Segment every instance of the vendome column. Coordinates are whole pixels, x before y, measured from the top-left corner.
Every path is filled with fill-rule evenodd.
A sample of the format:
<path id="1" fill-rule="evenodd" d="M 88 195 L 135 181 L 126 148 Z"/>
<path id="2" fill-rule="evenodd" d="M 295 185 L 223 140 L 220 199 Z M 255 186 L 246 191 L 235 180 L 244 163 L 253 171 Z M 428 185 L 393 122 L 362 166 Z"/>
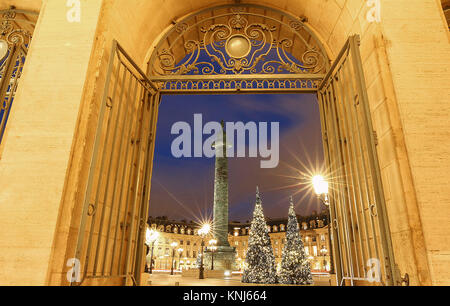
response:
<path id="1" fill-rule="evenodd" d="M 235 268 L 236 253 L 234 248 L 229 246 L 228 237 L 228 222 L 229 224 L 228 213 L 229 208 L 228 201 L 228 165 L 226 136 L 225 125 L 223 121 L 222 122 L 223 137 L 215 143 L 216 154 L 215 169 L 214 192 L 214 214 L 213 231 L 214 237 L 217 241 L 217 249 L 214 253 L 214 270 L 231 270 Z M 211 269 L 211 254 L 208 250 L 205 254 L 206 269 Z"/>

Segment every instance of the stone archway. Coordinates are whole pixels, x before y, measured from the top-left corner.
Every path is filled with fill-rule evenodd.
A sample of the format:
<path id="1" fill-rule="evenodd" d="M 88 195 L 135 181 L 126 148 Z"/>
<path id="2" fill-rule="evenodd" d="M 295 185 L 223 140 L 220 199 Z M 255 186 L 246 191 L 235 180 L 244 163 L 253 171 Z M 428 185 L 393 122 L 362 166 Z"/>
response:
<path id="1" fill-rule="evenodd" d="M 293 75 L 294 80 L 299 79 L 301 85 L 304 79 L 309 80 L 316 74 L 324 80 L 332 76 L 332 71 L 328 70 L 330 64 L 326 53 L 322 43 L 311 29 L 300 20 L 268 7 L 256 5 L 232 5 L 230 6 L 220 6 L 209 9 L 201 10 L 199 13 L 188 16 L 180 21 L 175 22 L 159 41 L 155 48 L 149 63 L 149 76 L 151 79 L 147 81 L 150 86 L 153 82 L 157 84 L 162 82 L 163 84 L 156 87 L 152 85 L 153 88 L 160 87 L 159 94 L 169 90 L 167 85 L 175 81 L 180 82 L 175 85 L 175 91 L 190 92 L 198 89 L 204 92 L 205 88 L 200 88 L 196 83 L 195 75 L 199 75 L 199 71 L 211 73 L 214 79 L 220 80 L 222 74 L 227 77 L 231 75 L 230 81 L 234 82 L 237 75 L 241 76 L 242 72 L 250 72 L 248 76 L 253 83 L 253 77 L 257 77 L 260 70 L 260 75 L 266 73 L 270 80 L 271 74 L 275 81 L 279 81 L 279 78 L 283 79 L 283 77 L 277 77 L 273 72 L 277 70 L 281 72 L 285 71 Z M 338 277 L 340 285 L 346 280 L 350 280 L 351 284 L 354 284 L 354 280 L 362 281 L 366 280 L 366 260 L 370 259 L 374 257 L 379 258 L 385 267 L 386 274 L 386 278 L 382 277 L 381 283 L 388 284 L 399 284 L 398 280 L 400 271 L 396 270 L 393 250 L 391 244 L 390 233 L 384 205 L 383 194 L 380 174 L 376 170 L 379 166 L 375 155 L 374 165 L 377 165 L 371 170 L 371 174 L 365 174 L 372 177 L 377 176 L 369 185 L 377 183 L 377 187 L 366 187 L 366 193 L 375 192 L 377 198 L 369 201 L 375 201 L 367 203 L 360 208 L 362 214 L 359 218 L 355 208 L 355 212 L 352 212 L 351 205 L 345 209 L 346 201 L 339 196 L 342 213 L 338 209 L 332 208 L 333 217 L 336 224 L 345 223 L 349 223 L 344 226 L 338 225 L 333 229 L 334 233 L 333 237 L 345 237 L 339 244 L 346 244 L 335 250 L 335 254 L 336 258 L 345 257 L 339 262 L 346 267 L 346 272 L 343 272 L 344 267 L 339 268 Z M 96 166 L 92 163 L 97 159 L 98 141 L 103 133 L 101 129 L 104 125 L 100 119 L 97 129 L 97 133 L 93 156 L 91 162 L 87 187 L 87 192 L 84 199 L 84 206 L 81 215 L 81 227 L 78 231 L 82 233 L 78 238 L 77 248 L 74 258 L 81 258 L 81 265 L 84 265 L 84 275 L 89 274 L 88 279 L 105 279 L 120 278 L 124 277 L 120 273 L 112 275 L 106 272 L 97 270 L 97 262 L 108 261 L 107 257 L 103 257 L 98 255 L 98 251 L 104 246 L 104 256 L 108 253 L 108 248 L 110 237 L 109 231 L 110 221 L 106 233 L 103 232 L 104 211 L 108 210 L 105 203 L 97 202 L 103 197 L 105 202 L 108 198 L 108 192 L 110 176 L 110 170 L 107 171 L 106 180 L 105 195 L 101 196 L 102 188 L 101 186 L 102 178 L 101 174 L 99 177 L 96 196 L 91 198 L 92 183 L 95 187 L 95 174 L 93 170 Z M 268 50 L 276 49 L 278 57 L 269 63 L 276 63 L 268 68 L 263 63 L 261 68 L 257 68 L 257 60 L 254 62 L 244 63 L 237 68 L 236 64 L 238 61 L 235 57 L 231 56 L 226 44 L 228 40 L 238 35 L 245 38 L 242 34 L 235 34 L 232 30 L 243 31 L 244 35 L 248 35 L 255 29 L 259 32 L 255 39 L 266 39 L 266 36 L 271 36 L 270 40 L 274 42 L 270 44 Z M 128 239 L 127 254 L 124 264 L 127 268 L 121 269 L 122 262 L 119 257 L 118 267 L 118 271 L 125 271 L 125 274 L 131 273 L 131 279 L 139 280 L 140 275 L 135 273 L 137 270 L 129 270 L 128 267 L 134 265 L 134 269 L 138 269 L 141 264 L 137 254 L 136 264 L 128 261 L 135 261 L 135 253 L 131 249 L 135 250 L 139 254 L 139 244 L 143 242 L 136 242 L 136 246 L 130 248 L 131 235 Z M 83 238 L 86 230 L 85 219 L 92 219 L 91 228 L 95 225 L 96 216 L 92 216 L 97 211 L 101 212 L 99 237 L 95 240 L 92 230 L 87 230 L 90 232 L 87 246 L 83 245 Z M 119 224 L 126 224 L 131 226 L 131 231 L 138 227 L 137 225 L 132 226 L 135 219 L 135 212 L 134 207 L 131 213 L 130 222 L 125 216 L 131 212 L 124 211 L 124 220 L 120 223 L 119 216 L 121 215 L 120 210 L 121 204 L 117 213 L 117 222 L 114 226 L 116 235 Z M 119 62 L 122 55 L 135 68 L 142 79 L 142 73 L 133 62 L 132 58 L 121 46 L 117 46 L 112 49 L 115 54 L 119 55 Z M 285 52 L 284 47 L 290 47 L 294 55 L 298 52 L 297 59 L 301 59 L 296 63 L 292 61 L 289 66 L 288 61 L 279 56 L 280 53 Z M 353 59 L 361 57 L 355 53 L 356 43 L 354 39 L 348 43 L 346 49 L 341 51 L 338 58 L 340 61 L 342 56 L 351 51 Z M 205 52 L 207 56 L 214 57 L 214 61 L 218 64 L 217 71 L 213 65 L 202 62 L 196 63 L 201 51 Z M 110 100 L 109 105 L 107 101 L 105 106 L 110 107 L 117 102 L 114 101 L 115 93 L 107 89 L 103 97 L 103 101 Z M 369 224 L 364 225 L 358 222 L 354 223 L 353 218 L 372 219 L 372 229 L 368 231 Z M 318 89 L 318 83 L 312 83 L 311 87 L 307 86 L 298 88 L 290 88 L 288 89 L 313 91 Z M 210 37 L 213 50 L 209 50 L 208 45 L 202 43 L 207 37 L 209 28 L 212 32 Z M 110 219 L 114 214 L 113 209 L 115 200 L 114 196 L 116 190 L 114 189 L 109 193 L 113 194 L 110 206 Z M 111 78 L 116 79 L 120 77 L 112 75 L 113 65 L 106 76 L 106 82 L 108 87 Z M 286 30 L 282 27 L 284 26 L 294 34 L 294 38 L 290 40 L 280 37 L 286 34 Z M 252 50 L 255 54 L 265 47 L 264 43 L 259 50 L 260 43 L 256 40 L 251 42 L 252 46 L 256 46 L 256 51 Z M 263 23 L 257 23 L 261 19 L 270 23 L 279 20 L 280 24 L 277 32 L 277 26 Z M 214 92 L 220 91 L 221 86 L 211 85 L 205 89 Z M 305 66 L 305 58 L 309 60 L 309 54 L 315 52 L 311 65 Z M 106 156 L 110 155 L 110 161 L 106 160 L 110 167 L 114 167 L 114 154 L 107 153 Z M 95 252 L 95 259 L 92 269 L 89 267 L 90 263 L 90 252 Z M 374 227 L 373 219 L 374 215 L 377 220 L 383 215 L 384 221 Z M 238 87 L 228 89 L 241 91 L 253 89 L 248 87 L 242 88 L 241 82 Z M 371 144 L 359 150 L 362 152 L 371 151 L 375 145 Z M 146 187 L 149 188 L 150 182 L 149 177 L 140 179 L 138 175 L 135 180 L 148 182 Z M 363 240 L 362 234 L 354 234 L 364 227 L 366 236 Z M 363 102 L 362 98 L 357 98 L 356 104 L 367 104 L 367 98 Z M 367 97 L 367 93 L 361 92 L 355 93 L 356 97 Z M 181 59 L 188 57 L 187 63 L 177 66 Z M 363 163 L 355 168 L 366 168 L 366 163 L 371 164 L 370 160 Z M 336 149 L 327 148 L 329 154 L 337 154 Z M 363 254 L 366 247 L 369 253 L 358 258 L 357 252 Z M 198 81 L 199 84 L 204 84 L 204 76 L 200 75 Z M 368 131 L 363 137 L 372 138 L 372 132 Z M 224 52 L 214 48 L 214 45 L 225 48 Z M 113 139 L 111 150 L 115 150 L 115 135 Z M 97 241 L 96 246 L 91 249 L 91 241 Z M 104 161 L 102 156 L 101 162 L 100 173 L 103 169 Z M 300 42 L 294 45 L 296 34 L 299 38 Z M 112 254 L 114 254 L 115 238 L 115 234 L 112 242 L 113 250 Z M 117 169 L 120 169 L 120 158 L 117 158 Z M 102 116 L 105 103 L 103 102 L 101 108 L 100 114 Z M 324 115 L 323 120 L 332 120 L 331 117 Z M 114 255 L 111 259 L 111 272 L 113 269 Z M 109 137 L 109 122 L 106 131 L 106 137 Z M 361 194 L 360 198 L 371 197 L 367 194 Z M 256 89 L 261 90 L 265 86 L 255 86 Z M 270 33 L 272 29 L 278 36 L 273 37 L 272 33 Z M 226 61 L 225 51 L 231 59 Z M 200 32 L 205 33 L 200 42 Z M 263 57 L 258 57 L 251 55 L 252 59 L 258 59 Z M 223 22 L 219 24 L 214 23 L 217 19 Z M 362 81 L 357 76 L 354 82 Z M 272 91 L 276 89 L 269 86 L 268 90 Z M 286 86 L 284 85 L 278 89 L 285 90 Z M 359 240 L 360 245 L 358 247 L 356 242 L 350 242 Z M 151 165 L 151 160 L 143 162 Z M 113 187 L 117 184 L 113 177 Z M 150 134 L 154 136 L 155 132 L 153 129 Z M 370 240 L 374 241 L 373 247 L 371 245 Z M 376 249 L 374 254 L 369 250 Z M 268 52 L 260 56 L 268 56 Z M 308 37 L 303 37 L 300 32 L 301 32 Z M 373 125 L 371 123 L 367 125 L 368 128 Z M 341 238 L 336 238 L 336 244 Z M 117 81 L 115 81 L 114 89 L 117 85 Z M 325 121 L 324 126 L 330 124 Z M 346 135 L 347 143 L 350 139 Z M 353 187 L 354 194 L 357 187 Z M 363 246 L 365 240 L 368 245 Z M 229 66 L 230 63 L 234 63 L 234 66 Z M 358 68 L 354 67 L 355 71 L 363 67 Z M 125 82 L 125 73 L 122 81 Z M 316 73 L 323 71 L 322 75 Z M 209 80 L 210 84 L 216 82 Z M 325 101 L 326 99 L 322 97 L 321 101 Z M 86 261 L 83 261 L 84 256 L 86 256 Z M 122 86 L 119 80 L 119 88 Z M 356 196 L 352 197 L 356 202 Z M 137 215 L 138 221 L 141 215 Z M 356 276 L 354 270 L 358 271 Z M 121 145 L 118 150 L 121 152 Z M 273 16 L 279 14 L 277 18 Z M 210 53 L 215 51 L 215 55 Z M 333 64 L 333 69 L 337 66 Z M 363 192 L 361 188 L 358 192 Z M 135 197 L 140 197 L 137 193 Z M 122 244 L 126 241 L 122 239 Z M 220 60 L 223 56 L 224 61 Z M 349 197 L 348 202 L 352 201 Z M 134 202 L 133 207 L 137 206 Z M 344 264 L 345 260 L 349 263 Z M 251 39 L 253 36 L 247 36 Z M 327 131 L 324 137 L 326 139 Z M 151 178 L 151 169 L 149 173 Z M 82 253 L 87 251 L 86 255 Z M 228 88 L 227 84 L 223 85 Z M 225 43 L 224 47 L 221 43 Z M 191 51 L 191 55 L 187 54 Z M 330 99 L 328 103 L 332 103 Z M 142 160 L 140 156 L 138 160 Z M 124 188 L 128 188 L 126 184 Z M 144 207 L 143 211 L 147 211 Z M 120 119 L 117 119 L 120 124 Z M 336 119 L 339 121 L 343 119 Z M 135 193 L 139 191 L 134 190 Z M 101 242 L 106 239 L 104 243 Z M 347 252 L 345 256 L 343 254 Z"/>
<path id="2" fill-rule="evenodd" d="M 1 199 L 8 203 L 15 203 L 14 209 L 2 205 L 0 213 L 2 224 L 11 224 L 27 220 L 20 228 L 13 227 L 0 237 L 0 245 L 9 249 L 0 258 L 2 279 L 8 279 L 9 284 L 20 284 L 22 280 L 29 279 L 31 284 L 66 284 L 67 260 L 74 256 L 73 241 L 79 226 L 82 198 L 86 185 L 96 122 L 104 85 L 111 41 L 117 39 L 137 63 L 144 67 L 152 52 L 151 45 L 171 22 L 194 11 L 213 5 L 234 2 L 230 1 L 148 1 L 122 1 L 96 0 L 82 1 L 84 21 L 81 25 L 67 23 L 64 18 L 67 8 L 60 0 L 47 0 L 36 30 L 37 38 L 33 43 L 23 77 L 17 93 L 17 107 L 12 114 L 8 140 L 0 165 L 2 190 Z M 447 35 L 441 28 L 443 24 L 440 8 L 435 0 L 423 0 L 407 12 L 400 9 L 407 1 L 394 2 L 382 0 L 382 23 L 370 23 L 366 18 L 368 9 L 363 1 L 305 1 L 281 0 L 277 1 L 248 1 L 285 10 L 296 16 L 304 16 L 334 58 L 350 33 L 361 34 L 361 49 L 371 113 L 378 136 L 378 150 L 383 183 L 387 202 L 387 210 L 395 254 L 401 275 L 408 273 L 412 284 L 443 284 L 448 282 L 448 273 L 437 272 L 447 260 L 448 248 L 436 237 L 449 230 L 445 204 L 449 193 L 441 189 L 436 177 L 445 178 L 450 173 L 444 151 L 433 145 L 433 140 L 427 136 L 435 133 L 440 142 L 445 142 L 446 121 L 442 109 L 447 97 L 431 90 L 416 87 L 422 80 L 434 83 L 434 74 L 440 70 L 429 65 L 437 60 L 421 56 L 430 50 L 443 54 L 448 54 Z M 428 22 L 431 17 L 435 22 L 430 27 L 437 39 L 414 42 L 411 37 L 421 32 L 420 21 Z M 33 124 L 33 133 L 29 133 L 30 109 L 34 110 L 33 115 L 48 120 Z M 420 63 L 428 66 L 431 72 L 422 73 L 411 68 L 409 63 Z M 53 57 L 43 72 L 41 62 L 48 57 L 48 45 L 53 46 Z M 35 266 L 37 271 L 31 279 L 21 267 Z M 64 74 L 58 69 L 63 62 L 72 74 Z M 40 173 L 40 180 L 47 181 L 45 185 L 37 184 L 33 173 Z M 47 140 L 44 136 L 48 130 L 56 131 L 53 138 Z M 21 258 L 27 253 L 22 265 L 8 258 Z M 52 103 L 56 97 L 64 97 L 64 103 Z M 26 234 L 31 232 L 37 234 L 32 240 Z M 442 67 L 448 67 L 448 62 L 442 61 Z M 431 95 L 434 103 L 426 103 Z M 42 92 L 42 85 L 50 90 Z M 436 214 L 441 222 L 435 223 Z M 432 127 L 423 123 L 433 122 Z M 65 120 L 61 125 L 62 114 Z"/>

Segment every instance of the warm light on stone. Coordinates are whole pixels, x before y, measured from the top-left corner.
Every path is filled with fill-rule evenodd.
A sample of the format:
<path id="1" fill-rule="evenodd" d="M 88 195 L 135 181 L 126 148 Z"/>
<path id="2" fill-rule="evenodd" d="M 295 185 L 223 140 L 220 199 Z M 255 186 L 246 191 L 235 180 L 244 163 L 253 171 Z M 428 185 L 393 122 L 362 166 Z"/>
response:
<path id="1" fill-rule="evenodd" d="M 235 35 L 229 39 L 226 45 L 226 50 L 229 55 L 234 58 L 242 58 L 248 55 L 251 49 L 251 45 L 248 39 L 243 36 L 239 35 Z"/>
<path id="2" fill-rule="evenodd" d="M 8 50 L 8 45 L 6 41 L 2 40 L 0 40 L 0 61 L 1 61 L 7 56 Z"/>

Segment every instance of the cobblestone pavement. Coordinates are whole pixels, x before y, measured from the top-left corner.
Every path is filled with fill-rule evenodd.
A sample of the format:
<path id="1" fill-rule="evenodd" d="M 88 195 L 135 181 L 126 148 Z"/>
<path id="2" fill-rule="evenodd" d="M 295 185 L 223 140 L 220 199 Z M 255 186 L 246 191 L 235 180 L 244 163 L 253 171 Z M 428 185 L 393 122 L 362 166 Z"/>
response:
<path id="1" fill-rule="evenodd" d="M 180 275 L 171 275 L 167 273 L 156 273 L 151 275 L 150 274 L 148 285 L 151 286 L 253 286 L 256 284 L 249 284 L 241 283 L 239 276 L 234 276 L 229 279 L 222 279 L 210 278 L 201 280 L 196 277 L 183 277 Z M 315 286 L 329 286 L 329 277 L 314 277 Z"/>

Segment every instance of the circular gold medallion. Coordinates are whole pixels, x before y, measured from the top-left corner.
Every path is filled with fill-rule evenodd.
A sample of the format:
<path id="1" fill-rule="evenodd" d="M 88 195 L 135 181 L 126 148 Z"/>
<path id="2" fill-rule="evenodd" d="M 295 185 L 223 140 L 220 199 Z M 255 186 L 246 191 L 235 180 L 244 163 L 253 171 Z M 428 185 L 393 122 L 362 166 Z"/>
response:
<path id="1" fill-rule="evenodd" d="M 230 37 L 227 41 L 225 47 L 227 53 L 230 57 L 237 58 L 241 58 L 245 57 L 250 53 L 251 49 L 251 44 L 250 40 L 246 37 L 242 35 L 237 34 Z"/>

